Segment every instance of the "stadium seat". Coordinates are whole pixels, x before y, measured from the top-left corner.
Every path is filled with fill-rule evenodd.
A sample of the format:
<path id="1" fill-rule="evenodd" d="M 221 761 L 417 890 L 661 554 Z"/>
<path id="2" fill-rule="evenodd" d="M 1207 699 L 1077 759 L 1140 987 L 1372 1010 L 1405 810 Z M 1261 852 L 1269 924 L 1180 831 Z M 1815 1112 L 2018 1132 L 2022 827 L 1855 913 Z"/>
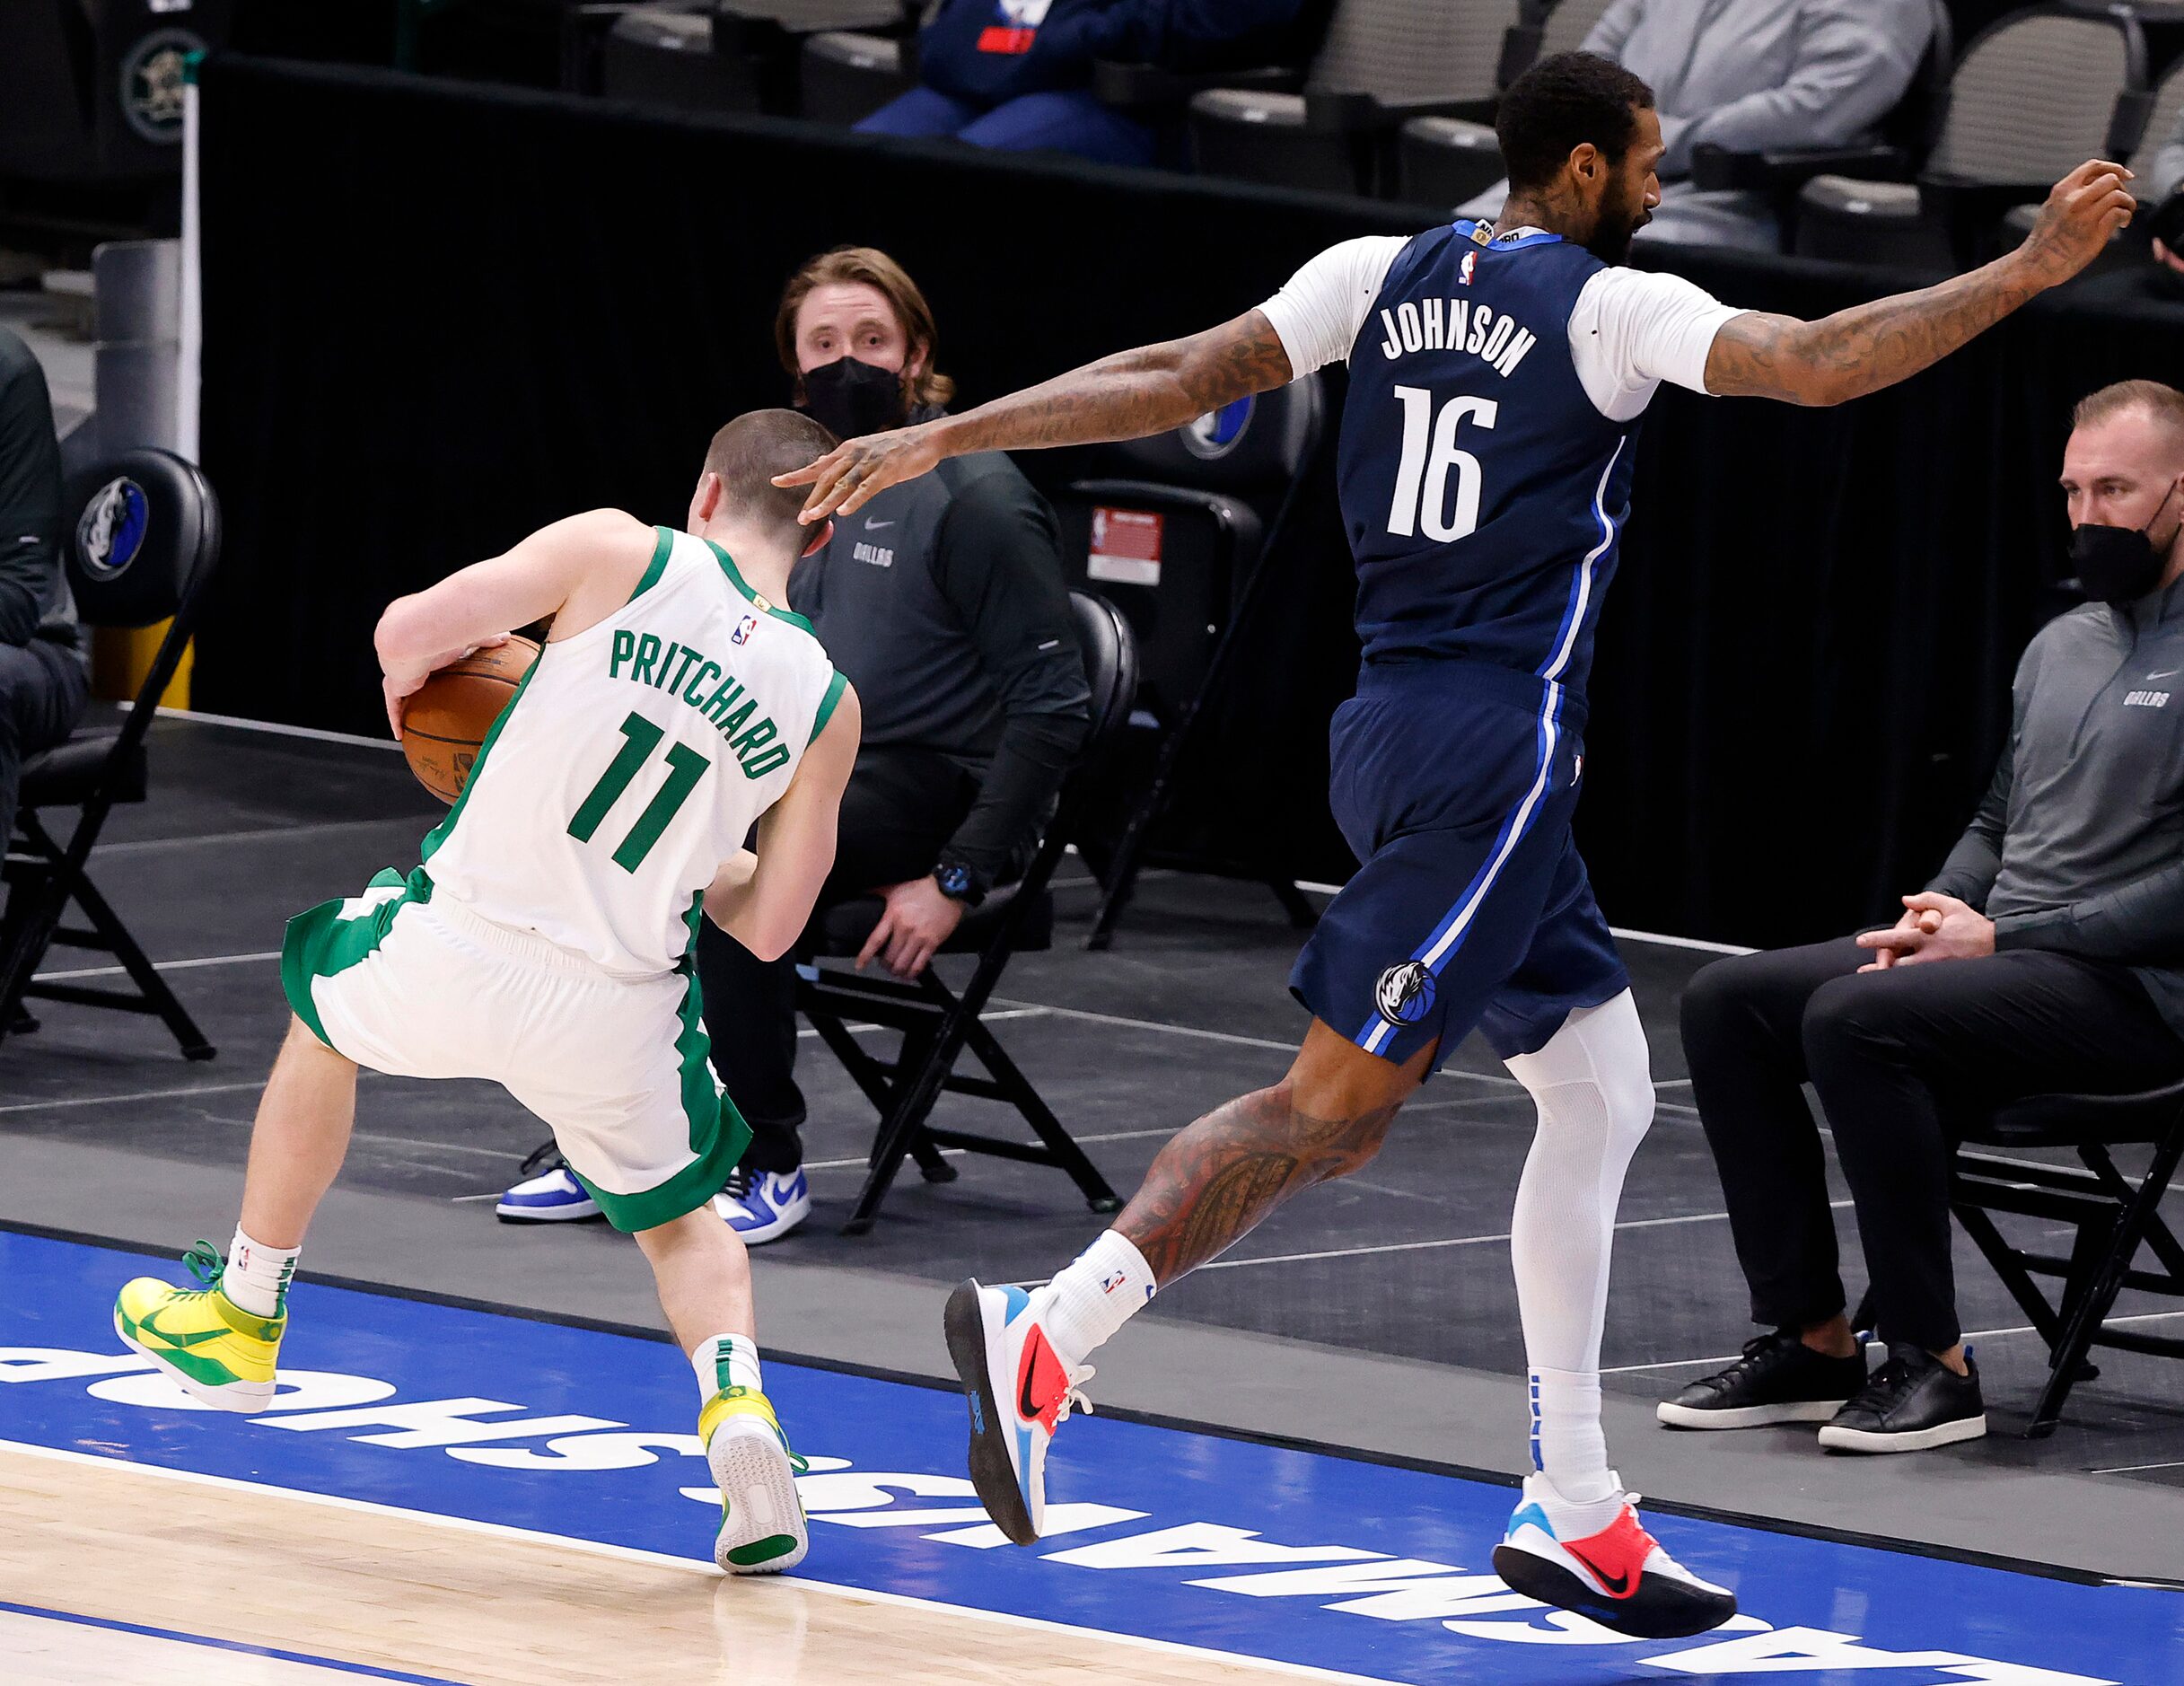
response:
<path id="1" fill-rule="evenodd" d="M 1827 172 L 1808 180 L 1798 196 L 1794 248 L 1801 256 L 1944 269 L 1978 261 L 2000 217 L 2013 205 L 2042 197 L 2053 181 L 2091 156 L 2126 157 L 2136 148 L 2151 107 L 2145 36 L 2134 13 L 2120 5 L 2098 14 L 2046 4 L 2010 13 L 1972 40 L 1953 69 L 1934 148 L 1916 181 L 1870 181 Z"/>
<path id="2" fill-rule="evenodd" d="M 1403 121 L 1395 140 L 1393 194 L 1402 201 L 1446 208 L 1460 204 L 1487 189 L 1506 173 L 1491 122 L 1461 117 L 1424 116 Z M 1578 48 L 1606 10 L 1608 0 L 1527 0 L 1504 42 L 1498 82 L 1504 87 L 1539 57 Z"/>
<path id="3" fill-rule="evenodd" d="M 1703 190 L 1739 189 L 1764 193 L 1773 200 L 1785 231 L 1794 230 L 1800 194 L 1805 184 L 1822 175 L 1864 182 L 1909 182 L 1934 149 L 1948 105 L 1950 83 L 1955 67 L 1954 24 L 1943 0 L 1927 0 L 1930 25 L 1927 47 L 1904 98 L 1881 122 L 1878 138 L 1870 145 L 1740 152 L 1705 143 L 1692 149 L 1691 179 Z"/>
<path id="4" fill-rule="evenodd" d="M 1517 0 L 1453 0 L 1421 10 L 1404 0 L 1340 0 L 1299 93 L 1229 87 L 1208 89 L 1191 98 L 1188 117 L 1192 157 L 1199 172 L 1329 192 L 1384 193 L 1395 189 L 1390 155 L 1395 132 L 1408 119 L 1425 115 L 1489 118 L 1504 67 L 1504 54 L 1519 16 Z"/>
<path id="5" fill-rule="evenodd" d="M 1123 614 L 1098 596 L 1075 592 L 1070 601 L 1091 692 L 1091 722 L 1085 741 L 1036 855 L 1019 883 L 997 889 L 965 917 L 943 953 L 976 954 L 973 974 L 960 993 L 948 987 L 931 965 L 913 982 L 825 963 L 857 954 L 883 908 L 876 896 L 840 905 L 824 916 L 819 953 L 799 967 L 798 1007 L 881 1115 L 867 1176 L 844 1234 L 868 1231 L 907 1156 L 916 1157 L 927 1181 L 952 1181 L 956 1174 L 939 1150 L 951 1147 L 1066 1170 L 1095 1213 L 1118 1210 L 1121 1202 L 980 1016 L 1013 953 L 1050 946 L 1053 919 L 1050 878 L 1085 817 L 1088 799 L 1130 716 L 1139 681 L 1137 643 Z M 1013 1106 L 1038 1138 L 1028 1143 L 928 1125 L 927 1119 L 943 1092 L 996 1100 Z M 856 1022 L 900 1031 L 902 1041 L 892 1058 L 882 1058 L 864 1047 L 848 1027 Z M 966 1049 L 986 1068 L 983 1076 L 954 1069 Z"/>
<path id="6" fill-rule="evenodd" d="M 1952 1165 L 1952 1202 L 1959 1219 L 2049 1348 L 2050 1373 L 2026 1432 L 2029 1438 L 2052 1434 L 2073 1385 L 2099 1373 L 2084 1362 L 2093 1345 L 2184 1358 L 2184 1339 L 2121 1327 L 2109 1315 L 2122 1287 L 2184 1298 L 2184 1248 L 2159 1210 L 2184 1151 L 2184 1080 L 2160 1088 L 2127 1095 L 2042 1095 L 2020 1100 L 1958 1124 L 1963 1137 Z M 2016 1247 L 2002 1235 L 1991 1215 L 1999 1211 L 2066 1225 L 2074 1240 L 2067 1258 Z M 2118 1146 L 2151 1146 L 2148 1167 L 2136 1181 L 2118 1170 L 2109 1150 Z M 2017 1157 L 1994 1149 L 2071 1149 L 2081 1166 Z M 2062 1293 L 2052 1302 L 2033 1279 L 2036 1276 L 2061 1278 Z M 2153 1269 L 2136 1268 L 2142 1247 L 2152 1251 Z"/>
<path id="7" fill-rule="evenodd" d="M 874 31 L 905 26 L 904 8 L 898 0 L 654 0 L 614 18 L 601 56 L 602 90 L 607 95 L 690 110 L 796 115 L 801 104 L 799 81 L 803 47 L 812 37 L 845 31 Z"/>
<path id="8" fill-rule="evenodd" d="M 1081 842 L 1103 883 L 1103 895 L 1089 946 L 1105 949 L 1151 849 L 1150 832 L 1164 806 L 1179 765 L 1232 655 L 1258 592 L 1259 561 L 1281 525 L 1290 497 L 1318 448 L 1327 406 L 1320 380 L 1313 375 L 1216 411 L 1180 430 L 1104 448 L 1104 464 L 1130 477 L 1083 479 L 1054 496 L 1066 564 L 1075 580 L 1110 597 L 1132 623 L 1144 654 L 1145 679 L 1131 724 L 1137 730 L 1117 763 L 1102 810 L 1118 820 Z M 1232 874 L 1266 883 L 1300 926 L 1311 924 L 1314 912 L 1290 881 L 1236 862 Z M 1209 863 L 1181 859 L 1175 864 L 1204 869 Z"/>
<path id="9" fill-rule="evenodd" d="M 189 1059 L 208 1059 L 215 1051 L 86 873 L 88 860 L 114 803 L 145 800 L 147 780 L 146 734 L 187 644 L 219 555 L 221 526 L 217 499 L 196 466 L 165 451 L 145 448 L 110 460 L 81 487 L 66 556 L 66 575 L 82 622 L 87 627 L 144 628 L 170 622 L 146 677 L 118 731 L 90 727 L 24 763 L 15 831 L 4 861 L 7 900 L 0 915 L 0 1039 L 14 1026 L 26 997 L 159 1015 Z M 110 953 L 136 988 L 130 990 L 33 979 L 40 963 L 54 945 Z M 73 808 L 78 816 L 65 843 L 47 828 L 45 812 Z M 60 923 L 72 902 L 89 923 L 77 928 Z"/>
<path id="10" fill-rule="evenodd" d="M 915 34 L 894 37 L 860 31 L 837 31 L 814 34 L 802 45 L 800 116 L 811 120 L 850 127 L 917 84 Z"/>
<path id="11" fill-rule="evenodd" d="M 2136 154 L 2124 161 L 2144 175 L 2184 110 L 2184 58 L 2173 63 L 2156 86 L 2149 115 Z M 2146 241 L 2143 222 L 2118 240 L 2090 268 L 2091 273 L 2145 259 Z M 2003 218 L 2000 243 L 2006 248 L 2021 244 L 2035 225 L 2042 205 L 2038 200 L 2013 206 Z M 2140 217 L 2157 208 L 2158 201 L 2141 199 Z"/>

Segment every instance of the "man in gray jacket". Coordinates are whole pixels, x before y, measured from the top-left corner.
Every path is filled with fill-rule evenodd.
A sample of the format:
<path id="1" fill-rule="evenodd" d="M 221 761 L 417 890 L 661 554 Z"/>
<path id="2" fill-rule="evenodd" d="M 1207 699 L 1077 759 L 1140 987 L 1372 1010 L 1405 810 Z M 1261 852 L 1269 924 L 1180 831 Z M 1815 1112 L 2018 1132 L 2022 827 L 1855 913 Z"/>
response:
<path id="1" fill-rule="evenodd" d="M 0 843 L 9 836 L 15 812 L 22 764 L 28 756 L 67 738 L 84 708 L 88 685 L 86 661 L 61 566 L 63 483 L 50 400 L 42 370 L 21 337 L 0 327 Z"/>
<path id="2" fill-rule="evenodd" d="M 1941 871 L 1891 927 L 1829 943 L 1723 961 L 1702 970 L 1683 996 L 1682 1030 L 1697 1109 L 1719 1169 L 1755 1321 L 1769 1327 L 1729 1369 L 1695 1383 L 1659 1409 L 1670 1426 L 1711 1429 L 1818 1419 L 1822 1445 L 1848 1452 L 1914 1451 L 1984 1434 L 1984 1405 L 1954 1310 L 1949 1180 L 1951 1114 L 2033 1093 L 2127 1093 L 2184 1076 L 2184 392 L 2136 380 L 2098 391 L 2078 405 L 2061 475 L 2073 530 L 2072 559 L 2091 602 L 2052 620 L 2029 645 L 2014 677 L 2012 732 L 1987 795 Z M 1819 1093 L 1852 1195 L 1887 1363 L 1870 1378 L 1846 1317 L 1820 1137 L 1799 1085 L 1808 1080 Z"/>
<path id="3" fill-rule="evenodd" d="M 1735 151 L 1850 145 L 1872 139 L 1876 124 L 1903 99 L 1929 40 L 1932 21 L 1926 0 L 1614 0 L 1581 45 L 1638 75 L 1655 90 L 1665 151 L 1660 168 L 1663 198 L 1640 238 L 1776 252 L 1782 249 L 1779 219 L 1767 195 L 1740 191 L 1699 192 L 1688 179 L 1693 147 L 1707 142 Z M 1458 215 L 1492 219 L 1508 189 L 1503 181 L 1460 208 Z"/>

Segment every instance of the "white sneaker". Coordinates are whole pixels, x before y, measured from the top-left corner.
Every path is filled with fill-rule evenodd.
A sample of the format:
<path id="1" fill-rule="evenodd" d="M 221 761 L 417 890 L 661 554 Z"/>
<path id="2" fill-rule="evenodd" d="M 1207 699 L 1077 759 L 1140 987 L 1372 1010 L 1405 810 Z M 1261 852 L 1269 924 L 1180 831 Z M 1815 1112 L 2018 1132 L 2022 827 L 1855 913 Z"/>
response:
<path id="1" fill-rule="evenodd" d="M 1052 1436 L 1074 1409 L 1092 1409 L 1079 1389 L 1095 1374 L 1090 1365 L 1066 1371 L 1050 1343 L 1030 1295 L 1014 1286 L 986 1287 L 970 1278 L 959 1286 L 947 1302 L 944 1324 L 948 1347 L 963 1384 L 970 1416 L 969 1472 L 978 1498 L 1004 1535 L 1022 1546 L 1034 1543 L 1043 1532 L 1044 1463 Z"/>
<path id="2" fill-rule="evenodd" d="M 566 1165 L 516 1184 L 501 1196 L 494 1210 L 502 1221 L 522 1223 L 566 1222 L 600 1216 L 601 1208 Z"/>
<path id="3" fill-rule="evenodd" d="M 1558 1538 L 1540 1498 L 1544 1477 L 1530 1475 L 1504 1541 L 1493 1552 L 1493 1568 L 1513 1591 L 1583 1616 L 1617 1632 L 1653 1640 L 1689 1637 L 1717 1628 L 1737 1613 L 1736 1600 L 1728 1590 L 1707 1583 L 1677 1563 L 1639 1524 L 1635 1508 L 1636 1495 L 1626 1495 L 1614 1522 L 1596 1533 L 1566 1541 Z"/>
<path id="4" fill-rule="evenodd" d="M 739 1165 L 713 1203 L 717 1213 L 748 1246 L 759 1246 L 782 1238 L 802 1225 L 810 1215 L 811 1205 L 807 1180 L 801 1166 L 786 1175 L 769 1172 L 755 1172 Z"/>

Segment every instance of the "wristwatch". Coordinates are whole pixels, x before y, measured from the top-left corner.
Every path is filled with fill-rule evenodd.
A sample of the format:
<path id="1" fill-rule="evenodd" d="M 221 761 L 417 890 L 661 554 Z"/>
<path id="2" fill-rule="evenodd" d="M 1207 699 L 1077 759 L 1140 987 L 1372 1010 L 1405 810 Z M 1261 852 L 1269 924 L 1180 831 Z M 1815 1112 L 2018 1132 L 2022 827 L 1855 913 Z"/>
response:
<path id="1" fill-rule="evenodd" d="M 962 863 L 943 861 L 934 870 L 933 876 L 944 895 L 965 905 L 966 909 L 975 909 L 986 899 L 986 891 L 978 883 L 970 868 Z"/>

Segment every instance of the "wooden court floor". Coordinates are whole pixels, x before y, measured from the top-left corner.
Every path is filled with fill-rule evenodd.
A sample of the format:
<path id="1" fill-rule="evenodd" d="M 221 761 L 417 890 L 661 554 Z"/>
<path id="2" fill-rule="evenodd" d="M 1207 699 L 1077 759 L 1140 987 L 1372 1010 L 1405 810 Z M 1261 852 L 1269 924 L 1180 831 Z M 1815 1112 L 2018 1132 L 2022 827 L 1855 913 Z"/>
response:
<path id="1" fill-rule="evenodd" d="M 480 1686 L 537 1686 L 540 1682 L 717 1682 L 722 1686 L 824 1686 L 994 1682 L 1025 1686 L 1156 1682 L 1171 1686 L 1245 1686 L 1334 1676 L 1120 1641 L 1096 1634 L 779 1579 L 730 1579 L 700 1564 L 194 1479 L 103 1459 L 0 1450 L 0 1679 L 24 1686 L 134 1686 L 152 1681 L 225 1686 L 326 1686 L 389 1675 Z M 21 1612 L 28 1608 L 292 1655 L 285 1659 Z"/>

